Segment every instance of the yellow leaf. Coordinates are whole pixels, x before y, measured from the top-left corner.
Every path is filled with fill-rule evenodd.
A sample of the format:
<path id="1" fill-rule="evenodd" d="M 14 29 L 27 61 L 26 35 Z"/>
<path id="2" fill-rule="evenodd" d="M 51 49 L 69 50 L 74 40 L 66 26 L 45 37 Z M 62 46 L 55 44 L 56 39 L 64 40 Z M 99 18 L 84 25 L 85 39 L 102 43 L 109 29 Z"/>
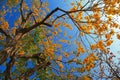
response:
<path id="1" fill-rule="evenodd" d="M 59 61 L 62 60 L 62 56 L 60 55 L 58 58 Z"/>
<path id="2" fill-rule="evenodd" d="M 83 80 L 91 80 L 91 78 L 89 78 L 86 74 L 84 77 L 83 75 Z"/>
<path id="3" fill-rule="evenodd" d="M 19 53 L 20 55 L 24 55 L 26 53 L 24 51 L 20 51 Z"/>
<path id="4" fill-rule="evenodd" d="M 67 43 L 69 43 L 69 41 L 61 39 L 60 42 Z"/>
<path id="5" fill-rule="evenodd" d="M 55 31 L 54 30 L 53 35 L 57 35 L 58 33 L 59 32 Z"/>
<path id="6" fill-rule="evenodd" d="M 60 70 L 61 69 L 64 67 L 62 63 L 59 63 Z"/>
<path id="7" fill-rule="evenodd" d="M 95 44 L 93 44 L 90 46 L 92 50 L 96 49 L 97 47 L 97 45 Z"/>
<path id="8" fill-rule="evenodd" d="M 9 25 L 8 22 L 4 21 L 3 21 L 1 25 L 1 28 L 4 30 L 8 30 Z"/>
<path id="9" fill-rule="evenodd" d="M 69 24 L 65 23 L 64 26 L 69 29 L 72 30 L 73 30 L 72 26 Z"/>
<path id="10" fill-rule="evenodd" d="M 94 68 L 92 67 L 96 66 L 92 63 L 89 64 L 90 68 Z"/>
<path id="11" fill-rule="evenodd" d="M 106 39 L 110 39 L 111 38 L 111 34 L 107 34 L 105 35 Z"/>
<path id="12" fill-rule="evenodd" d="M 12 34 L 15 35 L 16 31 L 16 27 L 12 28 Z"/>
<path id="13" fill-rule="evenodd" d="M 117 34 L 117 37 L 120 41 L 120 34 Z"/>
<path id="14" fill-rule="evenodd" d="M 4 40 L 4 36 L 1 36 L 0 34 L 0 40 Z"/>
<path id="15" fill-rule="evenodd" d="M 107 40 L 106 43 L 107 46 L 110 46 L 113 42 L 113 40 Z"/>
<path id="16" fill-rule="evenodd" d="M 64 55 L 67 59 L 69 56 L 69 54 L 68 53 L 64 53 Z"/>

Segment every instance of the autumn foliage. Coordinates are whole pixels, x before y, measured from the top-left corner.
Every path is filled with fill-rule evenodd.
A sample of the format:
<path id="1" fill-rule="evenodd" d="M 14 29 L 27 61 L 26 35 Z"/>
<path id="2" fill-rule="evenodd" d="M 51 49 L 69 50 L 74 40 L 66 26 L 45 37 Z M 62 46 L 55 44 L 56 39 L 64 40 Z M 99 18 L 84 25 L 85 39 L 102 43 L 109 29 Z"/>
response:
<path id="1" fill-rule="evenodd" d="M 54 80 L 84 80 L 111 79 L 115 80 L 120 79 L 120 71 L 119 60 L 116 56 L 115 52 L 112 52 L 111 46 L 116 40 L 120 40 L 120 35 L 119 31 L 120 27 L 119 22 L 115 18 L 119 17 L 120 13 L 120 0 L 69 0 L 71 1 L 64 0 L 60 0 L 63 2 L 68 4 L 69 9 L 58 7 L 57 5 L 53 4 L 48 0 L 8 0 L 6 1 L 0 1 L 0 3 L 4 3 L 4 5 L 0 6 L 0 65 L 6 67 L 5 71 L 0 71 L 0 79 L 11 80 L 25 80 L 32 79 L 29 77 L 34 75 L 34 79 L 47 80 L 45 79 Z M 50 9 L 50 5 L 54 5 L 57 7 L 52 10 Z M 67 6 L 63 4 L 65 7 Z"/>

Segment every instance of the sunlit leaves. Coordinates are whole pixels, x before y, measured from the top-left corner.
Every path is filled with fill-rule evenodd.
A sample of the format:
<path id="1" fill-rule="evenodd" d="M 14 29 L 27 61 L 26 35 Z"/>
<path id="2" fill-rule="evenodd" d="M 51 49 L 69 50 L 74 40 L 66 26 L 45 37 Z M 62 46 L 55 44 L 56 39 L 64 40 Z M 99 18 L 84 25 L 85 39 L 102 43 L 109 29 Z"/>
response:
<path id="1" fill-rule="evenodd" d="M 28 5 L 24 2 L 23 2 L 22 6 L 24 10 L 29 10 L 29 9 Z"/>
<path id="2" fill-rule="evenodd" d="M 32 33 L 25 35 L 24 36 L 21 41 L 21 42 L 23 45 L 22 44 L 23 47 L 22 48 L 25 52 L 30 53 L 35 53 L 39 52 L 39 47 L 38 49 L 39 44 L 41 44 L 42 39 L 46 36 L 44 34 L 42 35 L 41 36 L 42 30 L 41 28 L 36 28 L 38 29 L 35 29 Z M 37 44 L 37 45 L 36 46 L 36 44 Z M 41 45 L 41 47 L 42 47 L 42 46 Z"/>
<path id="3" fill-rule="evenodd" d="M 117 7 L 117 3 L 119 6 L 119 1 L 117 0 L 114 1 L 112 0 L 109 2 L 108 0 L 104 0 L 104 2 L 106 5 L 104 7 L 104 11 L 108 14 L 109 14 L 113 15 L 118 14 L 119 10 Z"/>
<path id="4" fill-rule="evenodd" d="M 85 68 L 84 66 L 85 70 L 89 70 L 88 71 L 92 68 L 94 67 L 94 61 L 98 60 L 97 59 L 97 57 L 93 54 L 95 53 L 90 53 L 90 55 L 85 58 L 83 62 L 83 64 L 86 64 Z"/>
<path id="5" fill-rule="evenodd" d="M 92 50 L 97 49 L 97 45 L 95 44 L 91 44 L 91 46 L 90 46 Z"/>
<path id="6" fill-rule="evenodd" d="M 7 21 L 2 21 L 1 24 L 0 28 L 4 29 L 2 30 L 7 30 L 9 27 L 9 25 Z"/>
<path id="7" fill-rule="evenodd" d="M 4 36 L 0 35 L 0 40 L 4 40 Z"/>
<path id="8" fill-rule="evenodd" d="M 113 40 L 107 40 L 106 43 L 107 46 L 110 46 L 113 42 Z"/>
<path id="9" fill-rule="evenodd" d="M 75 56 L 79 56 L 81 52 L 82 53 L 85 53 L 85 49 L 84 48 L 81 44 L 81 43 L 78 42 L 77 45 L 78 45 L 77 52 L 78 54 Z"/>
<path id="10" fill-rule="evenodd" d="M 59 65 L 60 69 L 64 68 L 63 64 L 61 63 L 59 63 Z"/>
<path id="11" fill-rule="evenodd" d="M 86 75 L 81 78 L 84 80 L 91 80 L 91 78 L 90 78 Z"/>
<path id="12" fill-rule="evenodd" d="M 76 5 L 74 6 L 69 10 L 72 11 L 76 11 L 78 8 Z"/>
<path id="13" fill-rule="evenodd" d="M 120 34 L 117 34 L 117 38 L 120 39 Z"/>
<path id="14" fill-rule="evenodd" d="M 66 23 L 64 23 L 63 26 L 71 30 L 73 29 L 71 25 Z"/>
<path id="15" fill-rule="evenodd" d="M 12 34 L 15 35 L 16 31 L 16 27 L 12 28 Z"/>
<path id="16" fill-rule="evenodd" d="M 51 41 L 47 41 L 45 42 L 44 43 L 44 47 L 45 45 L 44 52 L 44 53 L 48 55 L 52 60 L 54 56 L 55 47 Z"/>
<path id="17" fill-rule="evenodd" d="M 4 6 L 1 8 L 5 9 L 0 13 L 2 18 L 0 18 L 0 28 L 3 29 L 3 33 L 0 33 L 0 40 L 1 45 L 5 44 L 5 47 L 7 47 L 6 43 L 8 42 L 10 44 L 15 43 L 13 47 L 11 49 L 15 48 L 20 50 L 14 55 L 26 56 L 27 55 L 28 57 L 24 59 L 20 59 L 16 57 L 18 59 L 16 60 L 14 65 L 17 67 L 15 73 L 20 74 L 21 70 L 23 74 L 28 68 L 25 63 L 29 60 L 35 64 L 31 64 L 33 65 L 41 65 L 49 61 L 53 63 L 50 64 L 42 67 L 40 70 L 36 71 L 37 75 L 35 76 L 41 77 L 40 79 L 49 79 L 53 78 L 53 75 L 59 77 L 67 79 L 74 78 L 74 71 L 78 74 L 86 73 L 85 75 L 84 75 L 80 75 L 81 79 L 82 80 L 91 80 L 91 78 L 90 77 L 86 75 L 92 68 L 96 67 L 95 61 L 96 63 L 98 59 L 98 55 L 102 60 L 101 56 L 104 55 L 108 55 L 103 53 L 109 53 L 109 50 L 114 40 L 113 41 L 113 36 L 116 35 L 117 39 L 120 39 L 119 31 L 118 33 L 117 31 L 119 28 L 119 24 L 115 21 L 113 17 L 117 14 L 118 17 L 120 11 L 119 9 L 120 5 L 119 0 L 110 0 L 112 1 L 106 0 L 86 0 L 74 1 L 70 3 L 71 7 L 67 10 L 62 9 L 57 11 L 50 14 L 49 3 L 43 0 L 33 0 L 32 2 L 28 3 L 27 4 L 27 0 L 24 0 L 21 7 L 18 0 L 8 0 L 7 3 L 9 6 L 13 7 L 13 6 L 17 9 L 21 8 L 21 10 L 18 10 L 19 14 L 19 18 L 14 22 L 12 23 L 14 24 L 11 28 L 11 23 L 9 23 L 9 19 L 5 19 L 6 15 L 5 14 L 10 12 L 10 14 L 12 14 L 12 10 L 6 10 Z M 6 38 L 8 36 L 4 33 L 10 33 L 10 35 L 12 39 L 10 40 Z M 18 41 L 15 41 L 18 34 L 22 34 L 22 35 Z M 29 29 L 33 29 L 23 34 L 21 33 L 26 31 Z M 46 16 L 46 15 L 50 16 L 44 21 L 41 21 L 48 16 Z M 67 69 L 66 64 L 70 70 L 66 71 L 63 70 Z M 39 25 L 37 25 L 34 29 L 33 27 L 39 23 L 43 23 Z M 49 28 L 47 24 L 51 25 L 53 26 Z M 41 54 L 38 56 L 34 55 L 39 53 Z M 33 12 L 30 14 L 29 16 L 29 12 Z M 52 68 L 49 71 L 48 68 Z M 12 54 L 15 53 L 11 51 Z M 45 77 L 43 78 L 42 77 L 43 75 Z M 11 45 L 8 46 L 11 47 Z M 98 66 L 100 65 L 99 63 Z M 50 73 L 52 72 L 53 74 Z"/>
<path id="18" fill-rule="evenodd" d="M 53 24 L 53 25 L 55 28 L 59 28 L 57 27 L 61 26 L 62 23 L 60 21 Z"/>
<path id="19" fill-rule="evenodd" d="M 53 35 L 57 35 L 58 33 L 59 32 L 55 31 L 54 30 Z"/>
<path id="20" fill-rule="evenodd" d="M 26 53 L 24 51 L 20 51 L 19 53 L 20 55 L 24 55 Z"/>
<path id="21" fill-rule="evenodd" d="M 100 19 L 100 15 L 97 13 L 96 13 L 92 16 L 96 19 Z"/>
<path id="22" fill-rule="evenodd" d="M 64 55 L 67 59 L 69 56 L 69 54 L 65 52 Z"/>
<path id="23" fill-rule="evenodd" d="M 69 42 L 68 40 L 61 39 L 60 42 L 66 43 L 70 43 Z"/>
<path id="24" fill-rule="evenodd" d="M 107 34 L 105 35 L 106 39 L 110 39 L 111 38 L 111 34 Z"/>
<path id="25" fill-rule="evenodd" d="M 82 12 L 78 12 L 78 14 L 76 16 L 76 20 L 81 20 L 82 18 Z"/>

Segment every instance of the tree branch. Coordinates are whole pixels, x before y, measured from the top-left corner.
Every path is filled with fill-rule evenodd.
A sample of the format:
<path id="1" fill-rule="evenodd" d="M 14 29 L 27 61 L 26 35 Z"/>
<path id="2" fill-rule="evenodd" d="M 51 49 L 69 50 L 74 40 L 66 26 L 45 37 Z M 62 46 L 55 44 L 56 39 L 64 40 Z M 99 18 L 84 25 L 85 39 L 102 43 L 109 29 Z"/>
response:
<path id="1" fill-rule="evenodd" d="M 11 69 L 15 62 L 15 55 L 18 51 L 18 49 L 14 48 L 13 48 L 11 53 L 12 53 L 10 57 L 11 60 L 10 61 L 7 65 L 6 68 L 7 66 L 5 73 L 5 80 L 12 80 L 12 78 Z"/>
<path id="2" fill-rule="evenodd" d="M 6 37 L 10 38 L 12 37 L 1 28 L 0 29 L 0 33 L 4 34 Z"/>
<path id="3" fill-rule="evenodd" d="M 33 12 L 31 10 L 27 15 L 27 16 L 25 20 L 26 21 L 27 21 Z"/>
<path id="4" fill-rule="evenodd" d="M 27 58 L 25 59 L 35 58 L 41 55 L 43 53 L 35 53 L 37 54 L 29 55 L 19 55 L 19 54 L 15 56 L 18 58 Z"/>
<path id="5" fill-rule="evenodd" d="M 15 79 L 15 80 L 18 79 L 28 79 L 28 77 L 32 75 L 32 74 L 38 70 L 46 67 L 50 65 L 52 63 L 48 62 L 50 61 L 46 62 L 45 61 L 41 64 L 39 64 L 35 65 L 35 67 L 26 71 L 26 72 L 21 74 L 20 76 Z"/>
<path id="6" fill-rule="evenodd" d="M 52 27 L 52 25 L 48 23 L 44 23 L 42 24 L 50 27 Z M 37 24 L 37 22 L 34 16 L 33 17 L 33 18 L 36 24 Z"/>
<path id="7" fill-rule="evenodd" d="M 16 32 L 18 33 L 23 33 L 23 34 L 27 33 L 37 27 L 45 23 L 45 22 L 52 14 L 58 10 L 60 9 L 58 8 L 56 8 L 48 14 L 42 21 L 35 24 L 28 28 L 24 28 L 19 30 L 19 31 Z"/>
<path id="8" fill-rule="evenodd" d="M 20 5 L 20 11 L 22 19 L 22 23 L 21 23 L 22 25 L 25 20 L 25 17 L 24 19 L 22 8 L 23 0 L 21 0 Z"/>
<path id="9" fill-rule="evenodd" d="M 107 60 L 106 62 L 109 67 L 110 67 L 114 74 L 119 80 L 120 78 L 120 76 L 118 74 L 113 68 Z"/>
<path id="10" fill-rule="evenodd" d="M 28 28 L 21 29 L 16 33 L 23 33 L 23 34 L 27 33 L 37 27 L 43 24 L 44 25 L 46 20 L 52 15 L 59 10 L 65 13 L 66 14 L 62 14 L 64 15 L 67 14 L 68 16 L 68 14 L 77 12 L 82 11 L 92 11 L 87 9 L 83 10 L 79 10 L 71 11 L 66 11 L 58 7 L 56 8 L 49 13 L 43 20 L 37 23 L 35 23 L 35 24 Z M 50 24 L 49 26 L 51 26 Z"/>

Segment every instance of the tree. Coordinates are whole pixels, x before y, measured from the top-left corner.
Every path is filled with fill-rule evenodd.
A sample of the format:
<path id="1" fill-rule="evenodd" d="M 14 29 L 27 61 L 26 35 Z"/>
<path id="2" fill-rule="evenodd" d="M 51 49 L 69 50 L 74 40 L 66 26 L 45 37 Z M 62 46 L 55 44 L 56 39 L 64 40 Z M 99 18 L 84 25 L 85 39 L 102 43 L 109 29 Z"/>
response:
<path id="1" fill-rule="evenodd" d="M 40 78 L 41 79 L 61 79 L 59 80 L 66 79 L 75 79 L 88 80 L 100 78 L 111 79 L 116 79 L 114 78 L 120 79 L 119 63 L 117 65 L 113 58 L 115 57 L 114 52 L 111 52 L 110 46 L 114 41 L 113 36 L 115 35 L 120 40 L 120 34 L 116 31 L 119 30 L 119 25 L 115 19 L 114 21 L 114 16 L 119 16 L 120 1 L 118 0 L 77 0 L 70 3 L 70 9 L 66 10 L 58 7 L 52 10 L 49 9 L 49 2 L 42 0 L 33 0 L 28 2 L 27 0 L 9 0 L 7 1 L 1 1 L 0 3 L 4 3 L 6 6 L 1 6 L 0 21 L 0 48 L 1 46 L 0 55 L 0 65 L 5 65 L 3 66 L 7 68 L 0 74 L 1 79 L 10 80 L 20 80 L 18 79 L 24 80 L 28 79 L 31 75 L 35 74 L 34 79 Z M 12 14 L 14 18 L 16 14 L 18 16 L 14 20 L 10 18 L 13 23 L 10 23 L 7 18 L 11 16 Z M 72 35 L 74 31 L 78 32 L 73 34 L 76 36 Z M 67 0 L 63 2 L 68 3 Z M 69 32 L 72 31 L 72 34 Z M 84 58 L 81 56 L 85 56 Z"/>

